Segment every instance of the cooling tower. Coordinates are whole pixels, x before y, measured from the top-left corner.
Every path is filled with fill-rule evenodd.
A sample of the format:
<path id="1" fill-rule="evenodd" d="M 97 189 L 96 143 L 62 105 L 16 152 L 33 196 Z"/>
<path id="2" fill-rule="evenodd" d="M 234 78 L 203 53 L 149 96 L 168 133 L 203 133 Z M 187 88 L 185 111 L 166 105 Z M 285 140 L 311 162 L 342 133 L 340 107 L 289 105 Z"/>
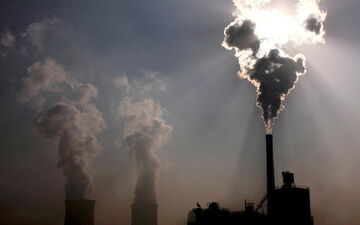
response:
<path id="1" fill-rule="evenodd" d="M 66 200 L 65 203 L 65 220 L 64 225 L 94 225 L 94 214 L 95 200 Z"/>
<path id="2" fill-rule="evenodd" d="M 157 225 L 157 213 L 158 205 L 156 204 L 147 203 L 145 204 L 132 204 L 132 218 L 131 225 Z"/>
<path id="3" fill-rule="evenodd" d="M 273 137 L 271 134 L 267 134 L 266 137 L 266 158 L 267 178 L 267 200 L 268 206 L 267 204 L 268 216 L 270 217 L 272 216 L 273 202 L 273 193 L 275 189 L 274 167 L 273 152 Z"/>

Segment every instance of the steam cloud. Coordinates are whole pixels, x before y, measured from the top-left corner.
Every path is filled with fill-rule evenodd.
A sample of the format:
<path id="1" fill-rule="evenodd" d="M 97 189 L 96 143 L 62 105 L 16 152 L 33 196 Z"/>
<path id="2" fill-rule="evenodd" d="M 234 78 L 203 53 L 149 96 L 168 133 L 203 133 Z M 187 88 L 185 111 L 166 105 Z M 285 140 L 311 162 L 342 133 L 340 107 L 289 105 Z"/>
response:
<path id="1" fill-rule="evenodd" d="M 7 31 L 1 34 L 0 37 L 0 43 L 3 47 L 8 48 L 12 47 L 15 41 L 15 38 L 11 32 L 7 30 Z"/>
<path id="2" fill-rule="evenodd" d="M 13 34 L 8 30 L 0 32 L 0 54 L 4 57 L 6 57 L 10 49 L 14 46 L 15 40 L 15 38 Z"/>
<path id="3" fill-rule="evenodd" d="M 44 43 L 46 39 L 46 36 L 48 32 L 51 28 L 53 26 L 56 24 L 60 23 L 60 20 L 55 16 L 49 18 L 45 18 L 44 20 L 32 23 L 28 25 L 26 30 L 22 35 L 22 37 L 29 41 L 29 42 L 35 49 L 38 53 L 41 53 L 44 49 Z"/>
<path id="4" fill-rule="evenodd" d="M 91 163 L 96 156 L 101 152 L 102 148 L 95 136 L 101 132 L 107 127 L 101 114 L 91 100 L 97 96 L 97 88 L 90 84 L 86 84 L 80 83 L 75 80 L 53 59 L 48 59 L 43 62 L 36 62 L 27 69 L 27 77 L 23 79 L 24 87 L 17 98 L 24 103 L 35 104 L 37 110 L 41 111 L 35 117 L 33 121 L 33 129 L 36 134 L 41 135 L 58 143 L 58 167 L 62 169 L 65 180 L 65 193 L 67 199 L 83 199 L 90 198 L 92 193 L 92 172 Z M 43 104 L 48 100 L 51 93 L 61 93 L 63 100 L 54 104 L 52 108 L 48 110 L 42 111 Z M 71 93 L 70 98 L 64 95 L 65 91 Z"/>
<path id="5" fill-rule="evenodd" d="M 122 99 L 118 109 L 119 116 L 122 122 L 123 128 L 121 137 L 118 140 L 119 145 L 130 152 L 135 157 L 136 163 L 137 180 L 135 190 L 134 204 L 157 204 L 156 191 L 156 183 L 159 171 L 162 164 L 156 153 L 168 139 L 172 131 L 172 127 L 164 120 L 164 109 L 152 99 L 148 98 L 143 98 L 139 101 L 134 103 L 132 98 L 127 96 Z M 131 85 L 128 78 L 124 75 L 116 79 L 115 83 L 126 89 L 128 94 L 132 88 L 138 88 L 150 90 L 149 87 L 153 88 L 156 85 L 164 85 L 163 81 L 156 76 L 156 74 L 149 73 L 145 76 L 149 82 L 141 86 L 138 81 L 132 81 Z"/>
<path id="6" fill-rule="evenodd" d="M 239 76 L 251 82 L 257 89 L 257 104 L 262 110 L 262 115 L 267 133 L 271 133 L 274 122 L 283 108 L 284 110 L 283 102 L 285 98 L 295 86 L 299 76 L 305 74 L 306 70 L 305 61 L 305 56 L 298 54 L 292 57 L 287 54 L 284 49 L 284 45 L 289 45 L 312 44 L 320 42 L 324 42 L 324 37 L 325 33 L 323 24 L 326 17 L 326 12 L 322 11 L 319 6 L 319 0 L 299 0 L 296 6 L 297 14 L 295 18 L 280 13 L 275 10 L 264 9 L 265 5 L 269 4 L 272 0 L 234 0 L 236 19 L 225 28 L 224 33 L 225 37 L 222 46 L 230 50 L 235 49 L 235 55 L 238 59 L 240 66 Z"/>

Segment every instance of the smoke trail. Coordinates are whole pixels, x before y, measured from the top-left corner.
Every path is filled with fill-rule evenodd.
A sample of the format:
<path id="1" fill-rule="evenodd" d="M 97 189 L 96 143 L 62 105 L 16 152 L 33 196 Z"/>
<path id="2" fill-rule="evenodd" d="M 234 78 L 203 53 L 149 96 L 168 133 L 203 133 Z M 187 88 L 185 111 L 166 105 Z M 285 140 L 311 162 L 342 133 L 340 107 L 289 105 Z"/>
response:
<path id="1" fill-rule="evenodd" d="M 14 47 L 15 43 L 15 36 L 8 30 L 4 30 L 6 31 L 0 31 L 0 55 L 5 58 L 13 47 Z"/>
<path id="2" fill-rule="evenodd" d="M 295 86 L 299 76 L 305 74 L 306 70 L 305 61 L 305 56 L 298 54 L 292 57 L 285 52 L 284 46 L 289 45 L 312 44 L 320 42 L 324 42 L 324 37 L 325 33 L 323 24 L 326 17 L 326 13 L 320 9 L 318 0 L 299 0 L 296 6 L 297 15 L 293 17 L 277 11 L 263 8 L 272 1 L 270 0 L 234 0 L 236 19 L 225 28 L 224 33 L 225 37 L 222 46 L 230 50 L 235 49 L 235 55 L 238 59 L 240 67 L 239 76 L 251 82 L 257 88 L 257 104 L 262 110 L 262 115 L 267 133 L 271 133 L 274 122 L 283 108 L 284 110 L 283 102 L 285 98 Z"/>
<path id="3" fill-rule="evenodd" d="M 22 37 L 26 39 L 31 45 L 37 53 L 40 53 L 44 51 L 44 43 L 46 40 L 47 35 L 54 25 L 59 24 L 61 21 L 55 16 L 51 16 L 53 17 L 46 18 L 41 21 L 39 21 L 32 23 L 27 26 L 26 30 L 23 34 L 22 32 Z M 29 49 L 24 49 L 22 50 L 26 52 Z"/>
<path id="4" fill-rule="evenodd" d="M 65 85 L 72 86 L 72 83 L 74 83 L 69 76 L 62 66 L 57 63 L 54 59 L 47 59 L 42 62 L 36 62 L 27 68 L 27 77 L 22 79 L 24 85 L 20 92 L 17 96 L 17 100 L 22 103 L 26 103 L 30 104 L 38 111 L 42 110 L 44 104 L 49 97 L 46 93 L 57 93 L 63 90 Z"/>
<path id="5" fill-rule="evenodd" d="M 160 167 L 162 164 L 156 153 L 168 139 L 172 131 L 172 127 L 163 119 L 165 110 L 151 99 L 147 98 L 135 103 L 129 96 L 125 96 L 121 102 L 118 109 L 119 116 L 122 120 L 123 128 L 122 134 L 118 142 L 121 147 L 129 151 L 135 157 L 136 163 L 137 180 L 135 190 L 134 204 L 139 204 L 150 203 L 155 204 L 157 203 L 156 192 L 156 183 Z M 127 81 L 125 87 L 130 87 L 130 85 Z M 145 85 L 152 85 L 151 82 Z M 155 78 L 154 82 L 159 81 Z M 129 79 L 120 79 L 123 81 Z"/>
<path id="6" fill-rule="evenodd" d="M 46 100 L 49 93 L 61 93 L 63 101 L 55 103 L 51 109 L 40 112 L 33 120 L 33 129 L 36 134 L 41 135 L 58 143 L 58 167 L 62 169 L 65 180 L 65 194 L 67 199 L 83 199 L 90 198 L 92 193 L 92 173 L 91 162 L 102 150 L 101 146 L 98 142 L 96 136 L 106 128 L 105 122 L 95 105 L 91 103 L 92 99 L 97 96 L 97 90 L 92 84 L 83 84 L 76 81 L 53 59 L 48 59 L 43 62 L 37 62 L 30 66 L 27 71 L 28 76 L 23 80 L 24 86 L 19 95 L 18 99 L 23 102 L 36 104 L 37 109 L 41 109 Z M 65 92 L 71 92 L 71 99 L 64 95 Z"/>

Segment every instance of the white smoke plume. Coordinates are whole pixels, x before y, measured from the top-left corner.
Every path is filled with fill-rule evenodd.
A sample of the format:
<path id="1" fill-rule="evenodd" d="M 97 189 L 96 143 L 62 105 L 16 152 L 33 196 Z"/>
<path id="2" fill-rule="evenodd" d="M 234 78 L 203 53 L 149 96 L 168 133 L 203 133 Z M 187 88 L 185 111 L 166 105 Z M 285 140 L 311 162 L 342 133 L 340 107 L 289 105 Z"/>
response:
<path id="1" fill-rule="evenodd" d="M 15 40 L 15 36 L 8 30 L 4 30 L 6 31 L 0 32 L 0 54 L 4 57 L 6 57 L 9 52 L 9 50 L 14 46 Z"/>
<path id="2" fill-rule="evenodd" d="M 150 95 L 155 91 L 164 91 L 166 88 L 167 84 L 165 80 L 165 76 L 164 78 L 161 73 L 152 71 L 142 71 L 142 75 L 136 79 L 129 79 L 127 75 L 123 74 L 114 79 L 113 83 L 114 83 L 115 87 L 119 88 L 120 90 L 126 94 L 133 96 L 135 95 L 143 97 L 143 96 Z"/>
<path id="3" fill-rule="evenodd" d="M 0 38 L 0 42 L 3 47 L 8 48 L 12 47 L 15 41 L 15 38 L 11 32 L 7 30 L 6 32 L 2 33 Z"/>
<path id="4" fill-rule="evenodd" d="M 157 203 L 156 192 L 156 184 L 159 171 L 162 164 L 161 160 L 158 157 L 156 151 L 159 150 L 168 139 L 172 131 L 172 127 L 165 121 L 164 116 L 165 110 L 151 98 L 144 98 L 137 102 L 133 102 L 133 99 L 129 96 L 125 96 L 122 100 L 118 108 L 118 115 L 121 120 L 123 128 L 121 136 L 117 141 L 120 147 L 126 149 L 134 156 L 136 163 L 136 171 L 137 177 L 134 201 L 135 204 L 144 204 L 148 203 L 155 204 Z M 118 79 L 124 88 L 135 88 L 128 83 L 135 84 L 137 90 L 150 87 L 159 83 L 159 78 L 153 79 L 154 77 L 150 78 L 153 82 L 147 83 L 143 86 L 136 86 L 141 84 L 137 81 L 131 81 L 130 83 L 125 74 Z"/>
<path id="5" fill-rule="evenodd" d="M 306 70 L 305 61 L 305 56 L 299 54 L 292 56 L 286 53 L 285 47 L 289 45 L 296 46 L 303 44 L 307 44 L 324 43 L 324 23 L 327 13 L 320 9 L 319 0 L 298 0 L 298 4 L 294 5 L 296 9 L 296 15 L 287 15 L 286 12 L 280 12 L 275 9 L 271 9 L 271 0 L 234 0 L 235 9 L 234 14 L 236 18 L 225 28 L 224 33 L 225 37 L 222 45 L 227 49 L 235 51 L 235 55 L 238 59 L 240 67 L 239 76 L 251 82 L 257 88 L 257 104 L 262 110 L 262 115 L 267 133 L 271 133 L 274 123 L 280 112 L 284 109 L 283 102 L 285 98 L 295 86 L 299 76 L 305 74 Z"/>
<path id="6" fill-rule="evenodd" d="M 44 20 L 32 23 L 28 25 L 26 30 L 22 35 L 25 39 L 29 41 L 30 44 L 34 47 L 36 51 L 40 53 L 44 50 L 44 42 L 46 39 L 47 34 L 50 29 L 51 29 L 53 25 L 57 24 L 61 21 L 55 16 L 49 18 L 45 18 Z"/>
<path id="7" fill-rule="evenodd" d="M 23 78 L 24 86 L 17 97 L 20 102 L 27 103 L 31 103 L 35 107 L 37 111 L 41 110 L 48 96 L 44 93 L 48 93 L 61 92 L 65 87 L 65 85 L 72 87 L 74 82 L 69 75 L 62 66 L 57 63 L 54 59 L 47 59 L 42 62 L 36 62 L 27 68 L 27 77 Z"/>
<path id="8" fill-rule="evenodd" d="M 27 68 L 27 77 L 23 79 L 24 87 L 18 96 L 18 100 L 30 104 L 35 104 L 36 108 L 41 112 L 36 115 L 33 121 L 33 128 L 35 133 L 58 143 L 58 167 L 61 168 L 65 179 L 65 194 L 67 199 L 84 199 L 91 198 L 92 190 L 92 175 L 93 171 L 91 166 L 92 160 L 103 150 L 97 139 L 96 135 L 100 133 L 106 128 L 106 124 L 101 114 L 93 103 L 91 103 L 92 99 L 97 96 L 97 88 L 90 84 L 82 84 L 73 79 L 67 71 L 53 59 L 48 59 L 43 62 L 37 62 Z M 61 96 L 61 101 L 55 103 L 53 107 L 48 110 L 41 111 L 43 104 L 47 101 L 50 101 L 47 96 L 52 93 L 56 93 Z M 63 93 L 70 93 L 69 97 Z"/>

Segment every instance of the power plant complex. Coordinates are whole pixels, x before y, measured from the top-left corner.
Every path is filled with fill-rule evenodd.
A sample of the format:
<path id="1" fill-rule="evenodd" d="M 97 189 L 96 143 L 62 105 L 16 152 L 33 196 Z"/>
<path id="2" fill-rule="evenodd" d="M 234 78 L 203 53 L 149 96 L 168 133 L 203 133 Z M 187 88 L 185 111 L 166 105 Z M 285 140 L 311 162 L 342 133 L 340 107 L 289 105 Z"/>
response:
<path id="1" fill-rule="evenodd" d="M 267 174 L 267 193 L 261 201 L 256 205 L 245 201 L 244 211 L 231 211 L 225 208 L 221 208 L 218 202 L 212 202 L 208 204 L 207 208 L 203 208 L 197 203 L 197 207 L 189 211 L 187 225 L 314 225 L 311 213 L 309 188 L 295 185 L 293 173 L 287 171 L 282 173 L 283 179 L 283 185 L 276 188 L 275 183 L 274 169 L 273 150 L 273 136 L 269 133 L 266 137 L 266 168 Z M 95 200 L 65 200 L 65 220 L 64 225 L 94 225 L 94 216 Z M 145 204 L 135 203 L 131 205 L 131 225 L 158 225 L 158 218 L 157 214 L 158 204 L 143 203 Z M 267 213 L 260 211 L 265 205 L 266 202 Z"/>
<path id="2" fill-rule="evenodd" d="M 276 188 L 275 183 L 274 169 L 273 150 L 273 136 L 269 134 L 266 137 L 266 154 L 267 188 L 267 193 L 261 201 L 256 205 L 245 201 L 244 211 L 231 211 L 225 208 L 221 208 L 218 202 L 212 202 L 207 205 L 207 208 L 203 208 L 197 203 L 197 207 L 189 211 L 187 225 L 314 225 L 311 213 L 309 188 L 295 185 L 293 173 L 287 171 L 282 173 L 283 179 L 283 185 Z M 65 220 L 64 225 L 94 225 L 94 216 L 95 200 L 65 200 Z M 131 225 L 158 225 L 158 217 L 157 215 L 158 205 L 151 203 L 135 203 L 131 205 Z M 266 214 L 262 210 L 266 204 Z"/>
<path id="3" fill-rule="evenodd" d="M 189 212 L 187 225 L 313 225 L 314 223 L 311 213 L 310 200 L 310 192 L 308 187 L 303 187 L 295 185 L 293 173 L 287 171 L 282 173 L 283 179 L 283 185 L 279 187 L 275 186 L 273 151 L 273 136 L 270 134 L 266 134 L 266 153 L 267 187 L 267 193 L 255 208 L 253 203 L 245 202 L 245 207 L 244 211 L 231 211 L 225 208 L 220 208 L 219 204 L 216 202 L 209 203 L 207 208 L 203 209 L 199 204 Z M 266 201 L 267 203 L 267 214 L 258 211 L 263 206 Z"/>

